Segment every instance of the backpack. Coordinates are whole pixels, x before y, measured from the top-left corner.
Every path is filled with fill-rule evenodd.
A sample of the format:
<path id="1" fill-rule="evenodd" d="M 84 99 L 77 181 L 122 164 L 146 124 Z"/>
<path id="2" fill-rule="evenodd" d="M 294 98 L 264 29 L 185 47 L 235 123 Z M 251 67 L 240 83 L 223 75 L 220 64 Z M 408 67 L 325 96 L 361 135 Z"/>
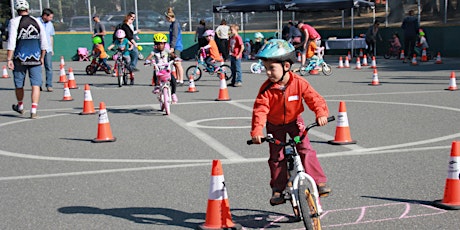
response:
<path id="1" fill-rule="evenodd" d="M 121 23 L 117 25 L 114 30 L 113 35 L 113 41 L 112 42 L 116 41 L 117 40 L 116 36 L 116 32 L 118 29 L 122 29 L 122 27 L 123 23 Z"/>

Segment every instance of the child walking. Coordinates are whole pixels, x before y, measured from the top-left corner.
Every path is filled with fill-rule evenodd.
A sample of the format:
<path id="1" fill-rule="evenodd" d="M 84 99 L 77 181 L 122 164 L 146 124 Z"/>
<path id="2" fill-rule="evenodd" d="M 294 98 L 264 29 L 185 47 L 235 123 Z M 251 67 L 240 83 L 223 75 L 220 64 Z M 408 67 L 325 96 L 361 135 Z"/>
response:
<path id="1" fill-rule="evenodd" d="M 316 120 L 320 126 L 326 125 L 329 112 L 325 99 L 304 79 L 290 70 L 291 66 L 296 60 L 295 50 L 293 46 L 285 40 L 279 39 L 270 39 L 261 49 L 257 55 L 257 58 L 261 59 L 266 69 L 267 79 L 262 85 L 256 98 L 253 109 L 251 135 L 253 143 L 257 144 L 261 144 L 261 138 L 264 137 L 263 131 L 264 125 L 268 134 L 272 134 L 274 138 L 282 141 L 286 141 L 286 133 L 292 137 L 297 136 L 302 132 L 305 127 L 301 114 L 304 110 L 303 101 L 315 114 Z M 272 189 L 272 196 L 270 200 L 270 205 L 277 205 L 285 202 L 281 192 L 285 189 L 288 178 L 286 159 L 283 152 L 283 147 L 270 143 L 269 146 L 270 156 L 268 160 L 271 176 L 270 185 Z M 304 140 L 296 146 L 301 157 L 303 165 L 307 173 L 311 175 L 317 184 L 319 193 L 323 197 L 327 196 L 332 191 L 326 184 L 327 180 L 316 154 L 307 136 Z"/>

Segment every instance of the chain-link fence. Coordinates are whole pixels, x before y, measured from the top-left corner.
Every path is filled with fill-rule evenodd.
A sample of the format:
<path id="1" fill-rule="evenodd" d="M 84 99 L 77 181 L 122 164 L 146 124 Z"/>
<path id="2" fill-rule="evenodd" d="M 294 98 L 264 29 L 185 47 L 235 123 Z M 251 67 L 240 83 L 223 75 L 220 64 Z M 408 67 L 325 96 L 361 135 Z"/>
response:
<path id="1" fill-rule="evenodd" d="M 351 10 L 341 10 L 315 11 L 303 13 L 295 12 L 283 12 L 243 13 L 236 12 L 228 13 L 213 13 L 213 5 L 224 5 L 234 0 L 108 0 L 104 1 L 90 0 L 29 0 L 31 14 L 39 17 L 42 9 L 48 7 L 55 12 L 54 24 L 57 31 L 83 31 L 90 32 L 92 27 L 92 15 L 99 14 L 102 23 L 106 25 L 106 29 L 110 31 L 118 24 L 122 22 L 124 15 L 131 11 L 137 12 L 137 19 L 134 25 L 144 31 L 163 31 L 168 29 L 169 23 L 165 20 L 164 13 L 169 6 L 173 7 L 178 21 L 181 23 L 183 31 L 194 31 L 200 20 L 205 20 L 208 27 L 215 28 L 223 18 L 229 23 L 236 23 L 246 30 L 275 30 L 279 28 L 277 22 L 292 20 L 304 20 L 315 27 L 324 28 L 351 28 Z M 374 6 L 362 5 L 353 9 L 354 14 L 353 23 L 355 27 L 367 27 L 376 19 L 382 22 L 382 26 L 394 27 L 400 25 L 408 10 L 413 9 L 419 17 L 421 25 L 433 25 L 454 24 L 460 22 L 459 11 L 460 0 L 373 0 Z M 5 10 L 8 11 L 8 7 L 3 7 L 3 18 L 12 14 L 5 14 Z"/>

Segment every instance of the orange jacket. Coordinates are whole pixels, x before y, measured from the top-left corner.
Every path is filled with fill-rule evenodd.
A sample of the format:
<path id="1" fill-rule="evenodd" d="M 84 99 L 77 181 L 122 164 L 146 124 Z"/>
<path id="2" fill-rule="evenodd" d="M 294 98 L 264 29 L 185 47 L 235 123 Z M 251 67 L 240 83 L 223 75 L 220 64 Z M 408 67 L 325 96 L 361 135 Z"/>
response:
<path id="1" fill-rule="evenodd" d="M 209 42 L 210 48 L 209 47 L 210 51 L 210 57 L 215 60 L 217 61 L 221 61 L 221 55 L 220 55 L 218 47 L 215 41 L 216 40 L 211 39 Z"/>
<path id="2" fill-rule="evenodd" d="M 304 111 L 303 103 L 301 97 L 305 102 L 311 111 L 315 112 L 316 118 L 323 116 L 328 116 L 329 112 L 325 99 L 312 87 L 308 81 L 296 74 L 289 72 L 290 78 L 287 84 L 283 90 L 279 84 L 273 83 L 269 85 L 271 81 L 267 80 L 263 83 L 259 91 L 259 93 L 254 103 L 252 121 L 252 129 L 250 133 L 251 136 L 263 136 L 263 127 L 265 126 L 267 121 L 272 124 L 277 125 L 281 125 L 290 123 L 296 120 L 299 115 Z"/>

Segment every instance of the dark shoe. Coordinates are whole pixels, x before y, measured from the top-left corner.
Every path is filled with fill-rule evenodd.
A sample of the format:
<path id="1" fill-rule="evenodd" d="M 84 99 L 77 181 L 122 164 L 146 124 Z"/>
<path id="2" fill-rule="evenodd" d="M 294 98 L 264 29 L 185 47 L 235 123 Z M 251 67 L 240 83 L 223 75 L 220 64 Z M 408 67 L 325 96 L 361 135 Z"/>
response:
<path id="1" fill-rule="evenodd" d="M 36 113 L 31 113 L 30 116 L 31 119 L 35 119 L 38 118 L 38 117 Z"/>
<path id="2" fill-rule="evenodd" d="M 230 86 L 235 87 L 235 83 L 232 83 L 230 84 L 227 85 Z"/>
<path id="3" fill-rule="evenodd" d="M 20 114 L 24 114 L 24 110 L 19 110 L 19 106 L 17 104 L 13 104 L 12 107 L 12 109 Z"/>
<path id="4" fill-rule="evenodd" d="M 138 72 L 140 70 L 136 68 L 133 68 L 134 73 L 135 72 Z"/>
<path id="5" fill-rule="evenodd" d="M 273 192 L 272 196 L 270 200 L 270 204 L 273 206 L 285 203 L 285 200 L 282 194 L 283 193 L 277 192 Z"/>
<path id="6" fill-rule="evenodd" d="M 328 194 L 330 194 L 332 190 L 325 184 L 327 183 L 318 183 L 317 186 L 319 195 L 321 196 L 319 197 L 326 197 L 330 195 Z"/>
<path id="7" fill-rule="evenodd" d="M 40 91 L 43 91 L 42 86 L 40 86 Z"/>
<path id="8" fill-rule="evenodd" d="M 134 79 L 131 79 L 130 81 L 130 85 L 134 85 Z"/>

